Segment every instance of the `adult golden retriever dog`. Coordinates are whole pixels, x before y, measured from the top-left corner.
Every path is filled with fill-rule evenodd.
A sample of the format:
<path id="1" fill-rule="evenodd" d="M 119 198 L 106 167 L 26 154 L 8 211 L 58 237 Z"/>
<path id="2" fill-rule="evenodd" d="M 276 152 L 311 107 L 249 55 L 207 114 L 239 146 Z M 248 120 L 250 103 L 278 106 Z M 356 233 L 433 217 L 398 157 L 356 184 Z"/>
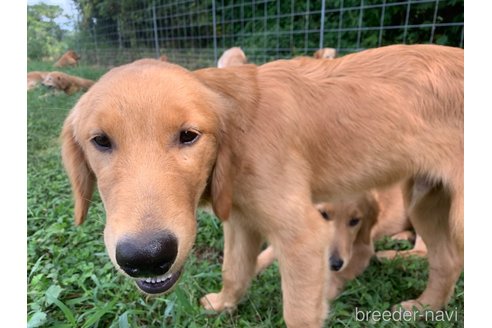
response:
<path id="1" fill-rule="evenodd" d="M 76 66 L 79 60 L 80 60 L 80 56 L 74 51 L 73 50 L 69 50 L 63 54 L 54 64 L 54 67 L 59 67 Z"/>
<path id="2" fill-rule="evenodd" d="M 322 228 L 325 223 L 313 203 L 388 185 L 406 178 L 405 201 L 412 224 L 428 246 L 429 278 L 427 287 L 417 299 L 403 302 L 405 308 L 427 306 L 436 310 L 447 304 L 463 266 L 463 49 L 431 45 L 396 45 L 369 50 L 328 61 L 304 58 L 274 61 L 261 66 L 247 65 L 220 69 L 210 68 L 191 72 L 177 65 L 146 59 L 112 69 L 82 96 L 65 121 L 62 133 L 62 157 L 72 185 L 75 199 L 75 220 L 78 225 L 84 221 L 96 181 L 106 212 L 105 243 L 110 259 L 119 270 L 136 281 L 137 286 L 146 293 L 159 294 L 168 291 L 179 279 L 196 234 L 196 209 L 201 199 L 209 199 L 217 216 L 224 221 L 224 241 L 223 286 L 221 292 L 206 295 L 201 302 L 209 309 L 222 310 L 234 307 L 246 291 L 255 272 L 256 259 L 265 238 L 276 249 L 280 268 L 285 323 L 290 327 L 320 327 L 327 313 L 328 239 Z"/>
<path id="3" fill-rule="evenodd" d="M 89 89 L 95 82 L 92 80 L 87 79 L 67 74 L 62 72 L 55 71 L 47 74 L 46 75 L 42 83 L 44 85 L 59 90 L 63 91 L 69 95 L 81 91 L 85 91 Z"/>

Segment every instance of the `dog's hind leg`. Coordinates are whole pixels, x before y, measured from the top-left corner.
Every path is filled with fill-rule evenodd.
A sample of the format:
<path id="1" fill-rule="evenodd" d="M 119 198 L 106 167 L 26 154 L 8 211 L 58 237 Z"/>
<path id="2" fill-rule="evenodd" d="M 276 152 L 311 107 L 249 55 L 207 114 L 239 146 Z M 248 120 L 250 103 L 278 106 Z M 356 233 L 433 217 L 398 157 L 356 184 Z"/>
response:
<path id="1" fill-rule="evenodd" d="M 275 255 L 273 247 L 270 244 L 268 247 L 259 254 L 257 258 L 255 272 L 257 276 L 260 273 L 273 263 L 275 259 Z"/>
<path id="2" fill-rule="evenodd" d="M 255 270 L 256 260 L 261 248 L 262 241 L 262 237 L 245 224 L 245 220 L 236 213 L 233 213 L 229 219 L 223 223 L 224 237 L 224 260 L 222 268 L 223 287 L 219 293 L 211 293 L 201 298 L 200 302 L 205 309 L 220 312 L 226 310 L 233 310 L 248 288 L 252 278 L 255 274 Z"/>
<path id="3" fill-rule="evenodd" d="M 425 308 L 432 310 L 438 310 L 446 306 L 454 292 L 455 285 L 463 269 L 463 187 L 457 186 L 447 187 L 441 183 L 431 185 L 421 179 L 415 179 L 408 183 L 405 193 L 406 203 L 410 219 L 416 231 L 420 235 L 427 246 L 429 266 L 429 276 L 427 286 L 423 293 L 415 300 L 406 301 L 400 304 L 405 310 L 421 310 Z"/>

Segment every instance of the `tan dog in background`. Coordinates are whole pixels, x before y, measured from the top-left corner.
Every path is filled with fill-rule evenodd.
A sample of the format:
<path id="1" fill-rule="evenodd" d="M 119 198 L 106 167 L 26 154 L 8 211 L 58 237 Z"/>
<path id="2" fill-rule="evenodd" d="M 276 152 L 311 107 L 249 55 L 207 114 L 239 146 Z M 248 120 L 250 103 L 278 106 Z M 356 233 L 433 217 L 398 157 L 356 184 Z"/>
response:
<path id="1" fill-rule="evenodd" d="M 336 49 L 334 48 L 324 48 L 316 51 L 313 55 L 314 58 L 319 59 L 333 59 L 336 57 L 337 53 Z"/>
<path id="2" fill-rule="evenodd" d="M 330 239 L 323 230 L 325 223 L 312 203 L 351 195 L 405 180 L 405 204 L 412 224 L 428 246 L 429 278 L 427 287 L 417 299 L 403 302 L 404 309 L 427 306 L 435 310 L 447 305 L 463 267 L 463 49 L 431 45 L 397 45 L 368 50 L 330 61 L 311 59 L 279 60 L 259 66 L 245 65 L 220 69 L 210 68 L 191 72 L 177 65 L 146 59 L 112 69 L 82 96 L 64 123 L 62 157 L 72 185 L 75 201 L 75 221 L 79 224 L 84 221 L 96 181 L 106 212 L 104 238 L 108 255 L 118 270 L 134 279 L 138 288 L 149 294 L 157 295 L 169 291 L 179 279 L 196 235 L 196 212 L 200 200 L 210 200 L 217 216 L 224 221 L 224 241 L 223 286 L 220 292 L 206 295 L 200 302 L 208 309 L 219 311 L 234 308 L 246 291 L 255 273 L 256 260 L 265 239 L 273 246 L 278 257 L 283 297 L 283 316 L 288 327 L 321 327 L 327 314 L 328 246 Z"/>
<path id="3" fill-rule="evenodd" d="M 80 57 L 76 52 L 72 50 L 69 50 L 65 53 L 55 62 L 54 67 L 59 67 L 76 66 L 77 64 L 80 59 Z"/>
<path id="4" fill-rule="evenodd" d="M 42 83 L 42 82 L 45 78 L 49 72 L 41 71 L 32 71 L 27 73 L 27 89 L 28 91 L 33 89 Z"/>
<path id="5" fill-rule="evenodd" d="M 239 66 L 242 65 L 247 64 L 247 60 L 246 56 L 241 48 L 237 47 L 233 47 L 225 51 L 219 59 L 218 62 L 217 67 L 220 68 Z"/>
<path id="6" fill-rule="evenodd" d="M 92 80 L 82 78 L 61 72 L 55 71 L 47 74 L 42 83 L 46 86 L 51 87 L 55 89 L 63 91 L 69 95 L 81 91 L 85 91 L 89 89 L 95 82 Z"/>

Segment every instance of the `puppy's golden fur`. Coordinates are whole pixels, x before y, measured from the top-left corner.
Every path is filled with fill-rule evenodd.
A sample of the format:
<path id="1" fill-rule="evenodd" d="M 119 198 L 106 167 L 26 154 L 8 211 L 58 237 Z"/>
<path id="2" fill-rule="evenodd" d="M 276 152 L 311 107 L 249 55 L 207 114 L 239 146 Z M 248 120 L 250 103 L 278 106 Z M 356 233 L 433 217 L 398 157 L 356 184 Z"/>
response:
<path id="1" fill-rule="evenodd" d="M 330 240 L 328 249 L 329 264 L 331 268 L 333 261 L 337 261 L 341 264 L 329 277 L 326 295 L 328 300 L 333 300 L 341 291 L 346 281 L 353 279 L 364 271 L 368 265 L 373 252 L 373 241 L 371 237 L 371 231 L 374 225 L 376 224 L 380 209 L 379 205 L 374 196 L 374 193 L 368 192 L 357 197 L 331 202 L 320 203 L 315 206 L 321 214 L 320 221 L 323 217 L 326 222 L 324 229 L 326 234 L 330 235 Z M 275 252 L 274 247 L 270 246 L 258 255 L 256 266 L 256 273 L 259 273 L 272 263 L 275 258 Z"/>
<path id="2" fill-rule="evenodd" d="M 45 78 L 49 72 L 41 71 L 32 71 L 27 73 L 27 90 L 31 90 L 38 86 Z"/>
<path id="3" fill-rule="evenodd" d="M 326 290 L 329 236 L 322 232 L 324 223 L 313 203 L 385 186 L 405 179 L 405 202 L 411 222 L 427 245 L 430 265 L 428 286 L 417 299 L 401 303 L 406 308 L 425 305 L 438 310 L 448 302 L 463 266 L 463 50 L 435 45 L 398 45 L 369 50 L 330 61 L 311 59 L 280 60 L 260 66 L 246 65 L 221 69 L 211 68 L 191 72 L 176 65 L 147 59 L 113 69 L 102 77 L 79 101 L 66 119 L 63 129 L 62 156 L 74 191 L 76 223 L 81 223 L 86 215 L 96 181 L 106 211 L 105 244 L 110 258 L 116 266 L 115 245 L 123 238 L 147 231 L 172 231 L 178 242 L 177 255 L 168 273 L 180 272 L 194 242 L 196 230 L 196 209 L 201 198 L 211 199 L 215 214 L 224 221 L 224 241 L 223 286 L 220 293 L 206 295 L 201 302 L 209 309 L 221 310 L 234 307 L 246 291 L 255 272 L 256 260 L 264 238 L 276 249 L 282 281 L 283 313 L 287 327 L 320 327 L 327 313 Z M 182 141 L 181 135 L 194 136 L 191 143 Z M 95 144 L 102 139 L 104 147 Z"/>
<path id="4" fill-rule="evenodd" d="M 336 49 L 332 48 L 324 48 L 316 51 L 313 55 L 314 58 L 319 59 L 333 59 L 336 57 L 337 53 Z"/>
<path id="5" fill-rule="evenodd" d="M 62 72 L 54 71 L 56 72 L 51 72 L 46 75 L 42 83 L 46 86 L 51 87 L 55 89 L 64 91 L 66 94 L 70 95 L 76 92 L 88 90 L 95 82 L 92 80 L 86 79 L 71 75 Z"/>
<path id="6" fill-rule="evenodd" d="M 237 47 L 232 47 L 234 48 L 227 49 L 222 55 L 219 59 L 217 64 L 218 68 L 221 68 L 237 66 L 243 65 L 247 63 L 247 59 L 246 56 L 241 48 Z"/>
<path id="7" fill-rule="evenodd" d="M 74 51 L 73 50 L 69 50 L 65 53 L 55 62 L 54 67 L 59 67 L 76 66 L 79 60 L 80 60 L 80 56 Z"/>
<path id="8" fill-rule="evenodd" d="M 403 251 L 389 250 L 379 251 L 375 254 L 379 258 L 392 259 L 398 256 L 406 257 L 409 256 L 425 256 L 427 253 L 427 248 L 421 237 L 410 230 L 412 226 L 404 207 L 404 200 L 401 193 L 401 186 L 397 185 L 384 190 L 374 191 L 374 195 L 379 205 L 381 214 L 378 218 L 377 222 L 371 232 L 371 238 L 375 241 L 380 239 L 386 235 L 396 240 L 411 240 L 415 239 L 413 248 L 409 250 Z"/>
<path id="9" fill-rule="evenodd" d="M 332 238 L 329 242 L 329 257 L 330 267 L 332 267 L 332 262 L 338 260 L 342 265 L 334 271 L 328 283 L 327 297 L 329 301 L 333 300 L 342 290 L 346 282 L 355 278 L 365 270 L 374 254 L 373 242 L 385 236 L 390 236 L 394 238 L 403 239 L 411 226 L 404 208 L 401 186 L 399 184 L 387 188 L 366 192 L 359 196 L 332 202 L 318 203 L 316 207 L 326 221 L 325 231 Z M 391 250 L 376 252 L 379 258 L 392 258 L 398 256 L 425 255 L 425 245 L 419 236 L 414 249 L 400 252 Z M 257 275 L 275 260 L 274 248 L 270 246 L 261 252 L 257 259 L 256 268 Z"/>

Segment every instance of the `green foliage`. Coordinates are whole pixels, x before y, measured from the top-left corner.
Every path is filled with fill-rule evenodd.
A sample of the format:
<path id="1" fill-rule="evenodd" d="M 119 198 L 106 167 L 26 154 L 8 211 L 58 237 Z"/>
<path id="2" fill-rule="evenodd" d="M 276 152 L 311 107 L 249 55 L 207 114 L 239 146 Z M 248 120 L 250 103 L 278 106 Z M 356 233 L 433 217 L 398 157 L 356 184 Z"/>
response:
<path id="1" fill-rule="evenodd" d="M 28 283 L 27 305 L 28 327 L 259 327 L 281 327 L 285 325 L 282 316 L 282 299 L 279 273 L 276 262 L 253 281 L 250 289 L 234 313 L 212 314 L 202 309 L 197 301 L 206 293 L 219 290 L 221 286 L 221 268 L 223 239 L 221 225 L 213 215 L 203 212 L 198 214 L 198 233 L 193 251 L 189 257 L 181 280 L 171 294 L 155 298 L 146 297 L 139 292 L 132 282 L 116 271 L 105 252 L 103 237 L 105 214 L 98 194 L 93 198 L 87 221 L 80 228 L 73 225 L 73 205 L 69 183 L 61 164 L 59 136 L 63 120 L 81 95 L 54 94 L 40 87 L 27 93 L 28 109 L 28 169 L 27 222 L 28 261 L 26 274 Z M 422 258 L 381 262 L 373 261 L 364 274 L 348 283 L 344 291 L 332 305 L 326 327 L 367 327 L 368 322 L 358 322 L 354 315 L 355 308 L 366 310 L 388 310 L 391 305 L 403 300 L 416 297 L 425 287 L 428 270 L 426 262 Z M 463 327 L 464 305 L 464 279 L 462 274 L 447 310 L 458 310 L 458 320 L 449 322 L 383 322 L 373 325 L 379 327 L 452 327 Z M 104 74 L 103 70 L 81 66 L 65 70 L 80 76 L 95 79 Z M 30 62 L 27 70 L 45 70 L 51 63 Z M 387 240 L 378 244 L 378 248 L 394 246 Z"/>
<path id="2" fill-rule="evenodd" d="M 43 3 L 32 5 L 27 5 L 27 32 L 28 58 L 35 60 L 57 57 L 66 50 L 66 45 L 62 42 L 65 32 L 55 21 L 56 18 L 62 15 L 63 9 L 56 5 L 50 5 Z"/>

